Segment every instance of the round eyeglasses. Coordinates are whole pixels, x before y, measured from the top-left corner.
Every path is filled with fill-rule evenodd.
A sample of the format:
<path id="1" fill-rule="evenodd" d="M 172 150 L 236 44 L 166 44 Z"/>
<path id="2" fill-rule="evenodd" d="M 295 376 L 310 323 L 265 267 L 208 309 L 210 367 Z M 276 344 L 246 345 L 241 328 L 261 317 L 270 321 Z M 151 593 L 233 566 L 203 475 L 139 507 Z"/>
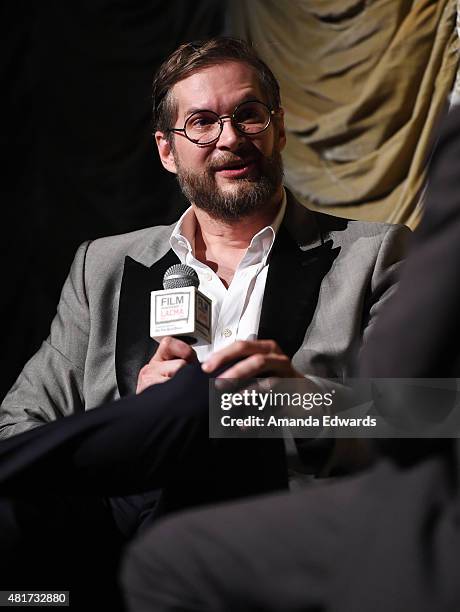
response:
<path id="1" fill-rule="evenodd" d="M 237 131 L 244 135 L 254 135 L 264 131 L 268 128 L 271 122 L 271 117 L 277 113 L 277 112 L 258 100 L 251 100 L 239 104 L 231 115 L 224 115 L 220 116 L 215 112 L 208 110 L 198 110 L 192 113 L 186 120 L 183 128 L 170 128 L 167 132 L 178 132 L 182 133 L 192 142 L 198 145 L 208 145 L 217 141 L 222 133 L 225 119 L 229 119 Z"/>

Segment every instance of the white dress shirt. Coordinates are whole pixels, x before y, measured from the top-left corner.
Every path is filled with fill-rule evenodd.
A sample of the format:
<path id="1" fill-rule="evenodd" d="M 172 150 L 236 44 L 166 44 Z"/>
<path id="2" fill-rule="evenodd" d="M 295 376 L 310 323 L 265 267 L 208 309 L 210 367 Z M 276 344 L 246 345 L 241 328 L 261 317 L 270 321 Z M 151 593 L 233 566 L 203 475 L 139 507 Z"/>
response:
<path id="1" fill-rule="evenodd" d="M 232 343 L 237 339 L 252 340 L 257 339 L 261 310 L 268 270 L 270 253 L 278 230 L 284 217 L 286 206 L 286 195 L 283 188 L 283 197 L 279 211 L 273 222 L 256 233 L 250 243 L 236 270 L 230 285 L 227 289 L 215 272 L 207 265 L 196 259 L 194 254 L 196 222 L 196 218 L 192 207 L 188 208 L 176 224 L 170 239 L 170 245 L 182 264 L 190 265 L 197 273 L 200 281 L 199 290 L 212 300 L 212 343 L 208 344 L 201 340 L 193 346 L 200 361 L 204 361 L 211 353 Z"/>
<path id="2" fill-rule="evenodd" d="M 279 211 L 273 222 L 255 234 L 237 268 L 228 290 L 213 270 L 194 256 L 196 218 L 192 207 L 187 209 L 176 224 L 170 239 L 170 245 L 182 264 L 190 265 L 197 273 L 200 280 L 199 290 L 212 300 L 212 340 L 210 344 L 200 340 L 193 346 L 201 363 L 213 352 L 230 344 L 238 339 L 253 340 L 257 338 L 262 304 L 268 271 L 270 253 L 286 210 L 286 194 L 283 188 L 283 197 Z M 298 462 L 296 449 L 290 432 L 285 432 L 285 444 L 289 469 L 289 485 L 292 490 L 303 487 L 312 478 L 301 473 L 290 465 Z"/>

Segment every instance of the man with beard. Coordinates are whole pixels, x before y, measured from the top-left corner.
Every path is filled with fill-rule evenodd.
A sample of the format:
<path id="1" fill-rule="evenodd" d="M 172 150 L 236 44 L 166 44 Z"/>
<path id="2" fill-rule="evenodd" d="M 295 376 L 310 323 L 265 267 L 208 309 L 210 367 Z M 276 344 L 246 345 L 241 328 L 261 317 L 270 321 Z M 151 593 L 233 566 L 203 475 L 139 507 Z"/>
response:
<path id="1" fill-rule="evenodd" d="M 156 143 L 163 166 L 176 176 L 191 206 L 173 227 L 156 227 L 85 243 L 79 248 L 64 288 L 50 335 L 27 365 L 6 398 L 0 414 L 0 436 L 5 438 L 73 413 L 84 411 L 174 377 L 185 365 L 200 361 L 207 374 L 231 364 L 221 376 L 240 379 L 267 375 L 309 379 L 313 389 L 323 384 L 322 377 L 345 378 L 350 357 L 394 288 L 394 272 L 401 257 L 406 230 L 398 226 L 350 221 L 306 210 L 283 186 L 281 155 L 286 139 L 278 83 L 270 70 L 244 41 L 224 37 L 179 47 L 162 65 L 154 81 L 154 119 Z M 161 510 L 279 488 L 287 485 L 284 447 L 276 440 L 262 445 L 251 442 L 237 452 L 234 444 L 218 444 L 213 478 L 199 491 L 190 481 L 177 483 L 176 490 L 162 494 Z M 159 343 L 149 338 L 150 291 L 161 289 L 164 272 L 176 262 L 192 266 L 200 278 L 200 290 L 212 300 L 212 341 L 191 346 L 177 338 L 166 337 Z M 111 500 L 120 528 L 129 532 L 142 520 L 138 500 Z M 253 464 L 265 465 L 257 477 L 231 483 L 237 461 L 242 463 L 247 452 Z M 302 450 L 305 461 L 319 468 L 314 450 L 307 445 Z M 141 508 L 150 507 L 153 499 L 142 499 Z"/>

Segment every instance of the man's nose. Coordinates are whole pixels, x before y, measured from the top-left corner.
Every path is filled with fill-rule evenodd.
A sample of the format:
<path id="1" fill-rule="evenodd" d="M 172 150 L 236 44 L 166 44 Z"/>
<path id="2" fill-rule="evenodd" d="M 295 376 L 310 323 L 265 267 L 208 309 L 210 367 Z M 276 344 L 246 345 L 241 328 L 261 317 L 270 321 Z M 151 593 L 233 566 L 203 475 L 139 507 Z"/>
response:
<path id="1" fill-rule="evenodd" d="M 217 148 L 232 149 L 239 147 L 241 143 L 245 138 L 245 136 L 239 132 L 233 124 L 230 117 L 222 117 L 223 127 L 222 132 L 216 144 Z"/>

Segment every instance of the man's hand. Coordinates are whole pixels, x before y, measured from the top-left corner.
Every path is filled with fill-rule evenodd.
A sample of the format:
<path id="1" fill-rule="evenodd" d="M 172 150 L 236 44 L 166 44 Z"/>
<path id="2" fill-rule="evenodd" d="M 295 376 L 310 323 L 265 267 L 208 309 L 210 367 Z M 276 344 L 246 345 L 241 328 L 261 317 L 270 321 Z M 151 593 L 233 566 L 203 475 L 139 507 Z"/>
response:
<path id="1" fill-rule="evenodd" d="M 171 337 L 164 337 L 159 344 L 157 351 L 148 364 L 142 367 L 139 373 L 137 383 L 136 394 L 140 393 L 150 386 L 165 382 L 171 378 L 183 367 L 189 363 L 193 363 L 198 361 L 195 351 L 187 344 L 181 340 Z"/>
<path id="2" fill-rule="evenodd" d="M 227 363 L 239 358 L 246 357 L 223 372 L 217 378 L 238 379 L 244 379 L 265 376 L 284 378 L 304 378 L 301 374 L 294 369 L 288 356 L 283 353 L 275 341 L 271 340 L 262 340 L 246 341 L 238 340 L 232 344 L 214 353 L 204 362 L 202 367 L 205 372 L 210 373 Z"/>

